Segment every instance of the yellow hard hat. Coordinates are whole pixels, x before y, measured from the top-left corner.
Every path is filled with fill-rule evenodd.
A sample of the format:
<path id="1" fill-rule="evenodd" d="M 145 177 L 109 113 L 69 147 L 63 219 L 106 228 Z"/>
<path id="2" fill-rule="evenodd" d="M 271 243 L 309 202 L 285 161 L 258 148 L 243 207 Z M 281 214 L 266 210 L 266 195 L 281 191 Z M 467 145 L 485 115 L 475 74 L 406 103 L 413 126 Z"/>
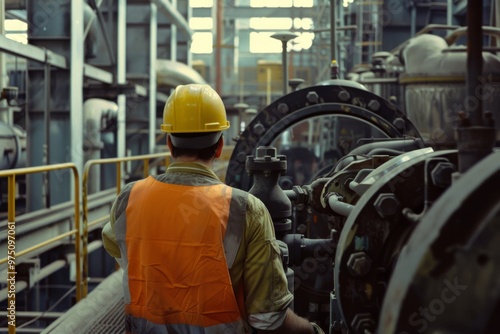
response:
<path id="1" fill-rule="evenodd" d="M 230 124 L 226 117 L 226 111 L 222 100 L 215 90 L 213 90 L 209 85 L 199 84 L 178 85 L 166 102 L 163 113 L 163 123 L 161 126 L 161 131 L 175 135 L 171 137 L 173 144 L 178 147 L 191 148 L 207 147 L 215 144 L 220 137 L 220 132 L 229 128 Z M 190 138 L 175 136 L 176 134 L 196 134 L 197 132 L 201 135 L 206 132 L 206 136 L 196 136 L 197 140 Z"/>

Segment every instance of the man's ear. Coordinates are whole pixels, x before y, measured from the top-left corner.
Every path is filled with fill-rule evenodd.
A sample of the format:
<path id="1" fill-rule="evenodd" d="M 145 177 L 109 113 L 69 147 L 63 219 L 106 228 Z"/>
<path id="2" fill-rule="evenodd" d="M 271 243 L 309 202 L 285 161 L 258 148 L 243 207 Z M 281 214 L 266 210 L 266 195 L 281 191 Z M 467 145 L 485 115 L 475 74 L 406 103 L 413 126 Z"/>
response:
<path id="1" fill-rule="evenodd" d="M 173 154 L 173 146 L 172 144 L 170 135 L 167 135 L 167 145 L 170 151 L 171 155 L 171 156 L 175 158 Z"/>
<path id="2" fill-rule="evenodd" d="M 218 142 L 217 147 L 215 153 L 215 158 L 217 159 L 221 156 L 223 149 L 224 145 L 224 141 L 223 136 L 221 136 Z"/>

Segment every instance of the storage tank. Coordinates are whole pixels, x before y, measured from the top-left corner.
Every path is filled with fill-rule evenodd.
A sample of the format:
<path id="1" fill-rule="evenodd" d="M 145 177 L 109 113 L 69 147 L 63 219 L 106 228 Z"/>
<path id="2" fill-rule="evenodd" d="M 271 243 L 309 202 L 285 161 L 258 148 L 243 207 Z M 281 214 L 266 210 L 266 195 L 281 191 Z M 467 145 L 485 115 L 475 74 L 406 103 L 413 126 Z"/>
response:
<path id="1" fill-rule="evenodd" d="M 500 140 L 500 108 L 500 58 L 491 52 L 483 52 L 483 75 L 481 79 L 484 88 L 482 92 L 478 90 L 474 96 L 468 96 L 466 89 L 467 59 L 466 47 L 449 44 L 455 41 L 457 36 L 445 39 L 439 36 L 428 34 L 423 34 L 410 39 L 408 43 L 401 51 L 401 60 L 404 64 L 405 70 L 400 77 L 400 82 L 404 87 L 405 109 L 406 113 L 418 129 L 424 139 L 429 141 L 432 145 L 438 148 L 456 148 L 456 139 L 455 132 L 459 119 L 459 113 L 463 112 L 467 113 L 475 109 L 480 98 L 483 105 L 483 112 L 491 112 L 496 124 L 497 133 L 496 138 L 498 144 Z"/>

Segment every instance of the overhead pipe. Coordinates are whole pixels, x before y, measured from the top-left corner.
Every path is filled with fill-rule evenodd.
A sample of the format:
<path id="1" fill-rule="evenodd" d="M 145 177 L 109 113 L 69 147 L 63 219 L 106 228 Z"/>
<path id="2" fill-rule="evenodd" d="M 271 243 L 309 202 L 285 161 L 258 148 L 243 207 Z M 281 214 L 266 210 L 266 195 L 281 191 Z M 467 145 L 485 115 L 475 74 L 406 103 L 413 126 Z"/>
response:
<path id="1" fill-rule="evenodd" d="M 84 6 L 84 25 L 85 29 L 84 33 L 85 43 L 85 56 L 88 58 L 92 58 L 96 57 L 97 53 L 97 39 L 100 34 L 98 25 L 96 21 L 97 15 L 89 4 L 85 3 Z M 105 39 L 106 45 L 108 47 L 108 51 L 114 64 L 114 54 L 110 51 L 110 47 L 108 39 L 107 34 L 103 34 Z M 100 12 L 97 7 L 96 11 Z M 93 3 L 95 4 L 95 0 Z"/>
<path id="2" fill-rule="evenodd" d="M 193 34 L 193 31 L 191 30 L 187 21 L 171 3 L 167 0 L 151 0 L 156 4 L 158 11 L 165 15 L 171 22 L 173 24 L 179 29 L 185 32 L 190 41 Z"/>
<path id="3" fill-rule="evenodd" d="M 156 70 L 157 82 L 159 87 L 164 86 L 173 88 L 178 85 L 185 84 L 194 83 L 205 84 L 207 83 L 203 77 L 195 70 L 191 67 L 183 63 L 166 59 L 156 59 Z"/>
<path id="4" fill-rule="evenodd" d="M 90 4 L 86 4 L 85 9 L 84 15 L 86 16 L 89 8 L 92 14 L 92 15 L 96 16 L 99 21 L 99 25 L 101 26 L 102 35 L 104 38 L 104 42 L 108 51 L 109 57 L 111 60 L 111 64 L 116 64 L 116 60 L 115 53 L 111 44 L 110 39 L 108 35 L 108 31 L 104 28 L 106 23 L 97 3 L 93 0 L 89 0 Z M 99 32 L 96 25 L 92 24 L 94 28 L 94 33 L 96 36 Z M 95 54 L 93 54 L 88 57 L 95 57 Z"/>

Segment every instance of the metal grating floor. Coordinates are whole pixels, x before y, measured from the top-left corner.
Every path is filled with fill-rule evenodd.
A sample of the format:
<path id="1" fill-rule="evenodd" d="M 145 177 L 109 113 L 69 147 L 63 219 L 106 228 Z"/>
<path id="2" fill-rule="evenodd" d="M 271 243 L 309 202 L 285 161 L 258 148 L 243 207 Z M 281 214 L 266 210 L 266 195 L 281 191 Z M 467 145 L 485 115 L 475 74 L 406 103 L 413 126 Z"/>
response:
<path id="1" fill-rule="evenodd" d="M 109 308 L 103 311 L 93 322 L 89 322 L 89 325 L 79 333 L 86 334 L 120 334 L 125 332 L 124 327 L 125 322 L 124 309 L 124 302 L 122 297 L 114 303 L 109 306 Z"/>
<path id="2" fill-rule="evenodd" d="M 123 290 L 122 281 L 123 271 L 119 270 L 108 277 L 90 292 L 87 297 L 79 302 L 42 332 L 42 334 L 122 334 L 125 332 L 124 323 L 125 325 L 124 309 Z"/>

